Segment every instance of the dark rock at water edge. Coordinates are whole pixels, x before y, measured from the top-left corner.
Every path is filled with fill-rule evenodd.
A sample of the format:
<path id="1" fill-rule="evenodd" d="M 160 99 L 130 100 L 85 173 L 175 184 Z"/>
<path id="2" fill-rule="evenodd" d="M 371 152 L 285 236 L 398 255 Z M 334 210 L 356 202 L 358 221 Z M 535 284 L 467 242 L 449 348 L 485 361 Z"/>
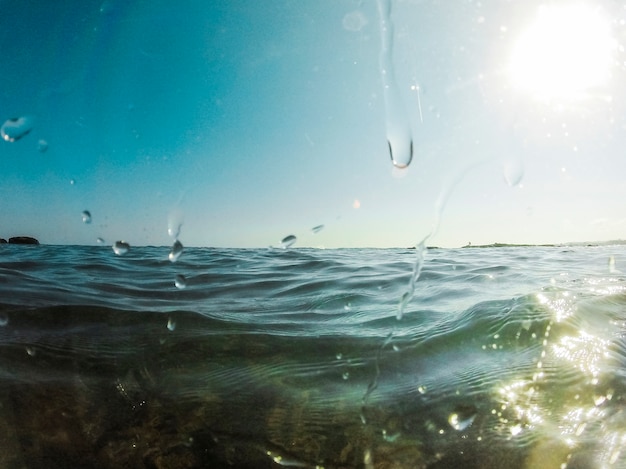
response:
<path id="1" fill-rule="evenodd" d="M 7 242 L 7 240 L 3 238 L 0 238 L 0 244 L 6 244 Z"/>
<path id="2" fill-rule="evenodd" d="M 40 244 L 38 240 L 34 238 L 26 236 L 16 236 L 18 237 L 13 237 L 9 238 L 8 243 L 11 244 L 34 245 L 38 245 Z"/>

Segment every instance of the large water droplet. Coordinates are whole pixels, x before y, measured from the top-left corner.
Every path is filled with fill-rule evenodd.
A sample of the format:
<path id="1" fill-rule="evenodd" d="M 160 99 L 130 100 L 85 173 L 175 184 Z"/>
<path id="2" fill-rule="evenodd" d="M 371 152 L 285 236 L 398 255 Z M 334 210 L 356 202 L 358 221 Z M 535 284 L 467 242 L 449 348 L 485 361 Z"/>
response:
<path id="1" fill-rule="evenodd" d="M 87 210 L 86 210 L 81 213 L 83 223 L 88 224 L 90 224 L 92 220 L 92 218 L 90 212 Z"/>
<path id="2" fill-rule="evenodd" d="M 113 244 L 112 248 L 115 254 L 118 255 L 122 255 L 126 254 L 129 250 L 130 249 L 130 245 L 124 241 L 117 241 Z"/>
<path id="3" fill-rule="evenodd" d="M 176 240 L 172 246 L 172 247 L 169 253 L 168 257 L 171 262 L 176 262 L 181 255 L 183 251 L 183 246 L 181 242 L 177 240 Z"/>
<path id="4" fill-rule="evenodd" d="M 393 44 L 394 30 L 391 18 L 391 0 L 378 0 L 381 33 L 380 68 L 385 102 L 387 138 L 391 161 L 396 168 L 405 169 L 410 165 L 413 157 L 413 141 L 411 133 L 411 127 L 401 94 L 395 79 L 395 73 L 393 63 Z"/>
<path id="5" fill-rule="evenodd" d="M 5 122 L 0 129 L 0 134 L 5 141 L 14 142 L 20 139 L 29 133 L 33 127 L 33 119 L 29 117 L 21 117 L 19 118 L 11 118 L 6 121 Z"/>
<path id="6" fill-rule="evenodd" d="M 186 288 L 187 284 L 186 278 L 183 275 L 179 274 L 175 276 L 175 284 L 176 288 L 181 289 L 182 289 Z"/>
<path id="7" fill-rule="evenodd" d="M 103 238 L 99 237 L 98 237 L 96 241 L 98 244 L 102 244 L 106 242 L 105 241 Z"/>
<path id="8" fill-rule="evenodd" d="M 523 163 L 520 157 L 512 157 L 504 163 L 503 174 L 506 182 L 509 186 L 513 187 L 519 185 L 523 177 L 524 173 Z"/>
<path id="9" fill-rule="evenodd" d="M 43 139 L 40 139 L 38 142 L 38 151 L 42 153 L 45 153 L 48 149 L 49 146 L 47 141 Z"/>
<path id="10" fill-rule="evenodd" d="M 412 161 L 413 155 L 413 143 L 410 138 L 410 134 L 404 134 L 396 135 L 388 131 L 388 144 L 391 160 L 394 166 L 399 169 L 406 169 Z"/>
<path id="11" fill-rule="evenodd" d="M 311 231 L 316 234 L 317 233 L 319 233 L 323 228 L 324 230 L 324 226 L 323 223 L 312 228 Z"/>
<path id="12" fill-rule="evenodd" d="M 279 247 L 283 249 L 287 249 L 295 243 L 297 239 L 295 235 L 288 235 L 281 240 Z"/>

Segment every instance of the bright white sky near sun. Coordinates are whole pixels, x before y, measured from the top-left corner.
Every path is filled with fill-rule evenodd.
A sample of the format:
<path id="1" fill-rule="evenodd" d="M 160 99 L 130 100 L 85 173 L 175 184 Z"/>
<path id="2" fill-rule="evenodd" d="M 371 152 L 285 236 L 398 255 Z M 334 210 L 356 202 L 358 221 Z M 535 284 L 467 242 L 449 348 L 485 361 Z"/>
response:
<path id="1" fill-rule="evenodd" d="M 357 247 L 413 246 L 429 234 L 440 215 L 441 222 L 427 244 L 442 246 L 494 243 L 549 243 L 626 238 L 626 96 L 623 39 L 626 35 L 626 11 L 616 1 L 460 1 L 392 0 L 390 21 L 382 21 L 376 0 L 172 1 L 32 1 L 4 0 L 0 26 L 3 69 L 0 79 L 0 121 L 30 115 L 33 131 L 13 142 L 1 141 L 0 236 L 30 235 L 52 244 L 95 244 L 99 237 L 109 244 L 122 239 L 133 245 L 171 245 L 167 226 L 182 223 L 179 241 L 188 246 L 267 247 L 292 234 L 299 238 L 294 246 Z M 393 168 L 386 133 L 394 137 L 411 134 L 414 154 L 408 169 Z M 394 28 L 384 56 L 384 26 Z M 90 210 L 92 223 L 82 223 L 82 210 Z M 40 139 L 47 141 L 47 151 L 38 151 Z"/>

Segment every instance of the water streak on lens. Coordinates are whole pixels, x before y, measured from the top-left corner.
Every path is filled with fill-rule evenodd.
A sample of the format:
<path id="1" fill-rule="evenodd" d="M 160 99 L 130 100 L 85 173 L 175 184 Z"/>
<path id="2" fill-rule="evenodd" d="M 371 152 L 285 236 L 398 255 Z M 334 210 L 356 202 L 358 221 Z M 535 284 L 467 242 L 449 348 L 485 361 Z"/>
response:
<path id="1" fill-rule="evenodd" d="M 386 131 L 389 150 L 392 162 L 398 169 L 406 169 L 410 164 L 413 157 L 413 145 L 410 122 L 402 101 L 402 97 L 395 78 L 393 62 L 393 42 L 394 30 L 391 18 L 391 0 L 378 0 L 378 7 L 380 19 L 381 37 L 380 64 L 380 71 L 382 80 L 386 114 Z"/>
<path id="2" fill-rule="evenodd" d="M 6 314 L 2 313 L 0 313 L 0 327 L 6 326 L 8 324 L 9 320 L 8 316 Z"/>
<path id="3" fill-rule="evenodd" d="M 5 141 L 14 142 L 20 139 L 29 133 L 33 127 L 33 119 L 29 117 L 20 117 L 18 118 L 11 118 L 6 121 L 5 122 L 0 129 L 0 135 Z"/>
<path id="4" fill-rule="evenodd" d="M 324 226 L 323 223 L 312 228 L 311 230 L 314 234 L 319 233 L 323 228 L 324 230 Z"/>
<path id="5" fill-rule="evenodd" d="M 90 212 L 87 210 L 86 210 L 81 213 L 83 223 L 88 224 L 90 224 L 92 220 L 92 218 Z"/>
<path id="6" fill-rule="evenodd" d="M 181 255 L 183 251 L 183 246 L 181 242 L 177 240 L 176 240 L 172 246 L 172 247 L 169 253 L 168 257 L 171 262 L 176 262 Z"/>
<path id="7" fill-rule="evenodd" d="M 130 249 L 130 245 L 124 241 L 116 241 L 112 247 L 113 250 L 116 255 L 122 255 L 126 254 L 129 250 Z"/>

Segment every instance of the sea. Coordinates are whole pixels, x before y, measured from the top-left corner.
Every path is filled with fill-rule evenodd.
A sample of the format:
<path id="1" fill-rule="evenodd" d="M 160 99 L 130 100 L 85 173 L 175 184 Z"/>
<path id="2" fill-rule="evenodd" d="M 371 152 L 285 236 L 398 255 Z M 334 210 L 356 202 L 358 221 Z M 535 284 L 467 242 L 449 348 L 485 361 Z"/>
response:
<path id="1" fill-rule="evenodd" d="M 626 468 L 626 275 L 626 246 L 528 246 L 417 250 L 413 249 L 230 249 L 173 247 L 0 245 L 0 468 L 494 468 L 503 469 Z"/>

